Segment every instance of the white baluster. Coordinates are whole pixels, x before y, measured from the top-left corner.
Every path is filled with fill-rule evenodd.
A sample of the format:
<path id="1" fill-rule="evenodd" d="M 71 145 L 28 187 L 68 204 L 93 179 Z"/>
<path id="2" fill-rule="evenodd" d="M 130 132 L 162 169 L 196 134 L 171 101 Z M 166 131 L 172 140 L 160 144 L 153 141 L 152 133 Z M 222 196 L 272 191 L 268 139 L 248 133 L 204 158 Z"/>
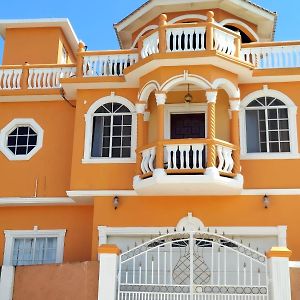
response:
<path id="1" fill-rule="evenodd" d="M 150 157 L 149 161 L 148 165 L 149 163 L 149 168 L 152 173 L 154 171 L 154 167 L 153 164 L 155 159 L 156 153 L 156 148 L 151 148 L 150 151 Z"/>
<path id="2" fill-rule="evenodd" d="M 224 164 L 225 160 L 223 154 L 223 147 L 219 145 L 217 145 L 217 154 L 219 162 L 218 169 L 218 170 L 222 171 L 223 169 Z"/>

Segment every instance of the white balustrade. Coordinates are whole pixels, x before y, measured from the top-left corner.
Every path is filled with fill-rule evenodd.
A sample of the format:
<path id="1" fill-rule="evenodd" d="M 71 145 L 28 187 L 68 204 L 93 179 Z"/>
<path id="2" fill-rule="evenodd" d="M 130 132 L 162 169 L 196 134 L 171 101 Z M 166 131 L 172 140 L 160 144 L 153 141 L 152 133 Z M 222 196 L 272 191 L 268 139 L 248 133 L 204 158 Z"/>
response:
<path id="1" fill-rule="evenodd" d="M 235 55 L 235 49 L 236 51 L 235 42 L 235 37 L 232 35 L 228 33 L 218 29 L 214 29 L 214 44 L 215 49 L 223 53 L 233 56 Z"/>
<path id="2" fill-rule="evenodd" d="M 0 69 L 0 90 L 14 90 L 19 89 L 21 88 L 20 83 L 22 73 L 22 69 Z"/>
<path id="3" fill-rule="evenodd" d="M 228 172 L 226 173 L 231 173 L 234 166 L 234 162 L 232 157 L 232 153 L 233 151 L 231 148 L 219 145 L 217 145 L 217 155 L 219 163 L 218 168 L 219 171 Z"/>
<path id="4" fill-rule="evenodd" d="M 187 144 L 185 145 L 165 145 L 167 158 L 165 159 L 167 162 L 167 170 L 186 169 L 203 169 L 203 156 L 204 144 Z"/>
<path id="5" fill-rule="evenodd" d="M 28 87 L 30 89 L 43 89 L 56 88 L 60 88 L 60 79 L 63 78 L 69 78 L 73 76 L 75 76 L 76 71 L 76 67 L 63 67 L 59 68 L 29 68 Z"/>
<path id="6" fill-rule="evenodd" d="M 135 54 L 121 54 L 103 55 L 85 56 L 83 64 L 83 77 L 91 77 L 112 76 L 119 76 L 123 75 L 124 69 L 138 62 L 138 54 L 134 53 Z"/>
<path id="7" fill-rule="evenodd" d="M 255 65 L 260 69 L 281 68 L 289 68 L 300 67 L 300 46 L 295 45 L 291 46 L 258 47 L 252 48 L 245 48 L 241 50 L 241 58 L 247 62 L 251 63 Z"/>
<path id="8" fill-rule="evenodd" d="M 145 58 L 151 55 L 159 52 L 159 46 L 158 48 L 159 40 L 159 35 L 157 30 L 156 32 L 155 32 L 143 40 L 143 47 L 141 51 L 141 57 L 144 58 Z"/>
<path id="9" fill-rule="evenodd" d="M 167 46 L 167 52 L 172 52 L 193 51 L 198 51 L 205 50 L 205 37 L 206 27 L 187 27 L 185 28 L 168 28 L 166 32 Z"/>
<path id="10" fill-rule="evenodd" d="M 156 148 L 154 147 L 152 148 L 147 149 L 143 151 L 142 152 L 142 156 L 141 169 L 143 174 L 146 174 L 154 171 L 154 162 L 156 154 Z"/>

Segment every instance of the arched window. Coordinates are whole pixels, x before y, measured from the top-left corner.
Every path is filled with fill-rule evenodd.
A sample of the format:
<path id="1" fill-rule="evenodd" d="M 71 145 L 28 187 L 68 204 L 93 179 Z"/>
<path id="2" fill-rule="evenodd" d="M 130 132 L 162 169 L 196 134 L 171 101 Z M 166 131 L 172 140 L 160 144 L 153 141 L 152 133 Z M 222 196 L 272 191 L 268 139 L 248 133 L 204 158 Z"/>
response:
<path id="1" fill-rule="evenodd" d="M 113 95 L 96 101 L 89 110 L 86 116 L 86 133 L 85 156 L 85 160 L 99 162 L 104 161 L 111 162 L 115 161 L 126 160 L 134 158 L 135 152 L 135 139 L 136 117 L 134 110 L 134 105 L 129 101 L 121 97 Z"/>
<path id="2" fill-rule="evenodd" d="M 249 103 L 246 109 L 246 121 L 247 143 L 247 153 L 268 152 L 290 152 L 290 143 L 289 124 L 288 109 L 283 102 L 273 97 L 261 97 Z"/>
<path id="3" fill-rule="evenodd" d="M 270 158 L 278 156 L 278 158 L 293 154 L 298 154 L 296 122 L 296 107 L 292 101 L 285 95 L 278 91 L 265 89 L 265 90 L 255 92 L 249 95 L 242 101 L 241 110 L 241 139 L 242 155 L 249 155 L 249 159 L 253 155 L 261 155 L 261 157 Z"/>

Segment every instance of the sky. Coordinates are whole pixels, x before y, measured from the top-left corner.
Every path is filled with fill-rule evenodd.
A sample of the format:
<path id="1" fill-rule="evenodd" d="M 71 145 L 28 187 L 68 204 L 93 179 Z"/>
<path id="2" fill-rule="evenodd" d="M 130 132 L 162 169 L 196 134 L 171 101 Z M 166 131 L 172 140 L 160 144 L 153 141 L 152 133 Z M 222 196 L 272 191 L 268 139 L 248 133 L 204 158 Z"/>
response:
<path id="1" fill-rule="evenodd" d="M 104 50 L 117 49 L 119 47 L 113 27 L 113 23 L 116 23 L 146 1 L 147 0 L 86 0 L 82 1 L 76 0 L 71 1 L 65 0 L 0 0 L 0 19 L 19 19 L 42 18 L 69 18 L 70 21 L 79 39 L 84 41 L 88 47 L 88 50 Z M 252 1 L 272 11 L 278 12 L 279 16 L 276 33 L 275 40 L 281 41 L 292 40 L 300 40 L 299 20 L 300 0 L 254 0 Z M 3 42 L 0 38 L 0 61 L 2 60 Z"/>

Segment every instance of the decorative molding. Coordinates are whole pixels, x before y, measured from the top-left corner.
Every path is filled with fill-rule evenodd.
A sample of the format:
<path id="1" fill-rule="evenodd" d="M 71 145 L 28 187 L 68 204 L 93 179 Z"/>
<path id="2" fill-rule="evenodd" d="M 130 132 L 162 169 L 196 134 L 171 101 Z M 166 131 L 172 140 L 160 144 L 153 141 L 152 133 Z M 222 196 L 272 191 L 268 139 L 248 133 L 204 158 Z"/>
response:
<path id="1" fill-rule="evenodd" d="M 149 121 L 151 113 L 149 112 L 151 111 L 145 111 L 144 114 L 144 121 L 147 122 Z"/>
<path id="2" fill-rule="evenodd" d="M 157 93 L 155 94 L 156 100 L 157 105 L 163 105 L 165 104 L 167 99 L 167 95 L 164 93 Z"/>
<path id="3" fill-rule="evenodd" d="M 38 197 L 27 198 L 17 197 L 4 197 L 0 198 L 0 207 L 3 206 L 39 206 L 60 205 L 66 205 L 75 204 L 77 203 L 73 200 L 67 197 L 57 197 L 49 198 L 51 197 L 46 198 Z"/>
<path id="4" fill-rule="evenodd" d="M 219 93 L 216 91 L 206 91 L 206 95 L 207 103 L 216 103 L 217 99 L 217 95 Z"/>
<path id="5" fill-rule="evenodd" d="M 31 118 L 17 118 L 15 119 L 14 119 L 10 122 L 1 130 L 0 135 L 0 151 L 8 158 L 6 159 L 17 161 L 24 160 L 28 160 L 32 158 L 42 147 L 43 141 L 43 136 L 44 132 L 40 125 L 33 119 Z M 24 155 L 16 155 L 14 154 L 8 149 L 7 144 L 8 137 L 9 133 L 19 126 L 26 126 L 30 127 L 36 132 L 37 136 L 37 140 L 36 145 L 28 154 Z"/>
<path id="6" fill-rule="evenodd" d="M 182 15 L 174 18 L 169 21 L 168 20 L 168 24 L 174 24 L 178 22 L 179 21 L 190 19 L 197 19 L 201 21 L 205 21 L 207 20 L 207 16 L 199 14 L 185 14 L 187 15 Z"/>
<path id="7" fill-rule="evenodd" d="M 143 114 L 145 112 L 146 104 L 144 103 L 137 103 L 136 105 L 135 103 L 136 113 L 139 114 Z"/>
<path id="8" fill-rule="evenodd" d="M 204 226 L 203 222 L 199 219 L 193 216 L 191 212 L 189 212 L 187 216 L 182 218 L 179 222 L 178 222 L 176 227 L 178 231 L 186 231 L 184 230 L 191 231 L 203 231 L 204 227 Z"/>
<path id="9" fill-rule="evenodd" d="M 231 100 L 229 101 L 230 105 L 230 109 L 231 113 L 233 111 L 239 111 L 240 109 L 240 100 Z"/>

